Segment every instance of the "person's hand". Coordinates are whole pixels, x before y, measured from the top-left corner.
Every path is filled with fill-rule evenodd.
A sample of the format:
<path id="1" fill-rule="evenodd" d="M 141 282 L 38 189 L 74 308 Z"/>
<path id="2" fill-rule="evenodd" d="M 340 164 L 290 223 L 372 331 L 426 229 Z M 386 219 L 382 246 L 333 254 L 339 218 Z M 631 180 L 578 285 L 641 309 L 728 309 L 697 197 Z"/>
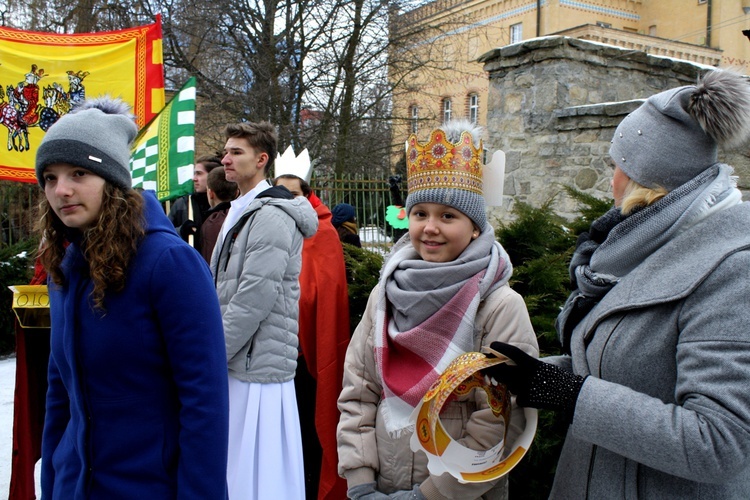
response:
<path id="1" fill-rule="evenodd" d="M 186 220 L 180 227 L 180 234 L 183 239 L 187 239 L 189 235 L 195 235 L 198 229 L 198 225 L 194 221 L 190 220 Z"/>
<path id="2" fill-rule="evenodd" d="M 368 482 L 370 483 L 365 483 L 354 486 L 348 489 L 347 494 L 347 498 L 354 500 L 389 500 L 389 495 L 382 493 L 376 490 L 376 482 Z"/>
<path id="3" fill-rule="evenodd" d="M 516 402 L 519 406 L 543 409 L 567 411 L 571 419 L 576 406 L 578 395 L 584 382 L 585 378 L 532 357 L 516 347 L 502 342 L 494 342 L 490 345 L 491 349 L 509 358 L 514 364 L 504 363 L 484 369 L 483 373 L 494 381 L 500 383 L 505 384 L 510 392 L 516 395 Z"/>
<path id="4" fill-rule="evenodd" d="M 419 487 L 419 485 L 415 485 L 412 490 L 401 490 L 388 495 L 387 498 L 394 500 L 426 500 Z"/>

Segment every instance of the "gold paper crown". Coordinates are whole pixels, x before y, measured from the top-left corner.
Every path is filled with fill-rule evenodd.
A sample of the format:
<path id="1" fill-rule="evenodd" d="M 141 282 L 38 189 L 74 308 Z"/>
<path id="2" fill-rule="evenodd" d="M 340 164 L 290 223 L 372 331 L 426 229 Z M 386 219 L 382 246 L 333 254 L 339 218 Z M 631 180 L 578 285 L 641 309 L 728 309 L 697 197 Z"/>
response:
<path id="1" fill-rule="evenodd" d="M 444 130 L 439 128 L 432 131 L 428 143 L 420 144 L 415 134 L 410 135 L 407 141 L 407 184 L 409 194 L 424 189 L 447 188 L 458 189 L 473 192 L 482 196 L 483 190 L 481 153 L 483 148 L 481 139 L 478 148 L 474 147 L 472 135 L 467 131 L 462 132 L 459 141 L 455 144 L 449 141 Z"/>

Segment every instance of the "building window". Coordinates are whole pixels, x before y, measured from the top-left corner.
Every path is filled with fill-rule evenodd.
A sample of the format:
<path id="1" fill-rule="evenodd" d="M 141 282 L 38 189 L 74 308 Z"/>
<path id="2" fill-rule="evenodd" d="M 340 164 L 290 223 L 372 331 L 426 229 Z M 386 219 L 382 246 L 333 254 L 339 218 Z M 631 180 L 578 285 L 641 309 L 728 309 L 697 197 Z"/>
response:
<path id="1" fill-rule="evenodd" d="M 522 23 L 518 23 L 510 26 L 510 44 L 513 44 L 522 41 Z"/>
<path id="2" fill-rule="evenodd" d="M 452 112 L 452 102 L 450 98 L 446 98 L 444 99 L 443 100 L 442 106 L 443 114 L 443 122 L 445 123 L 450 121 L 451 120 Z"/>
<path id="3" fill-rule="evenodd" d="M 469 94 L 469 118 L 470 122 L 475 124 L 478 122 L 479 110 L 478 94 L 474 93 Z"/>
<path id="4" fill-rule="evenodd" d="M 413 104 L 410 108 L 410 121 L 411 133 L 417 133 L 418 127 L 418 118 L 419 120 L 418 106 Z"/>
<path id="5" fill-rule="evenodd" d="M 649 28 L 648 32 L 649 36 L 657 36 L 657 26 L 655 25 L 650 25 Z"/>
<path id="6" fill-rule="evenodd" d="M 601 22 L 603 21 L 597 21 L 596 24 L 597 26 L 605 28 L 610 28 L 612 27 L 611 23 Z"/>

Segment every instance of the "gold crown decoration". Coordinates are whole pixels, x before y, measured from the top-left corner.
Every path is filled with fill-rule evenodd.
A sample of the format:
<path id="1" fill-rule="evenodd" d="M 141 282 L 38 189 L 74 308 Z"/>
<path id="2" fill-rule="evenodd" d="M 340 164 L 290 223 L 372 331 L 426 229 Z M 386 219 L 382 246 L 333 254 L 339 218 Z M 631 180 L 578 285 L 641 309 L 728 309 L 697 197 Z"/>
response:
<path id="1" fill-rule="evenodd" d="M 481 139 L 478 148 L 474 147 L 472 135 L 467 131 L 462 132 L 458 143 L 453 143 L 449 141 L 444 130 L 439 128 L 432 131 L 428 142 L 421 145 L 415 134 L 410 135 L 406 143 L 407 153 L 407 185 L 409 194 L 424 189 L 447 188 L 458 189 L 472 192 L 483 196 L 482 166 L 481 155 L 483 149 Z"/>

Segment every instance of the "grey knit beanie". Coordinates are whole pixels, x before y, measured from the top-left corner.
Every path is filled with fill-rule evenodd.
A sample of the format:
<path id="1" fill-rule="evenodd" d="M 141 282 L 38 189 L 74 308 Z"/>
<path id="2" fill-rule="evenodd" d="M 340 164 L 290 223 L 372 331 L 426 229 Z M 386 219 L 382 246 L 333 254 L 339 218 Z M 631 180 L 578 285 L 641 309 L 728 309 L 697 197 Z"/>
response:
<path id="1" fill-rule="evenodd" d="M 717 70 L 709 73 L 696 85 L 683 86 L 657 94 L 647 99 L 641 106 L 626 117 L 616 129 L 610 149 L 610 155 L 617 166 L 631 179 L 648 188 L 662 187 L 671 191 L 687 182 L 717 162 L 718 158 L 718 146 L 735 147 L 744 143 L 750 135 L 750 84 L 741 76 L 733 72 Z"/>
<path id="2" fill-rule="evenodd" d="M 126 190 L 131 188 L 132 182 L 129 167 L 131 152 L 130 146 L 137 134 L 138 128 L 129 112 L 130 106 L 122 100 L 103 97 L 85 101 L 63 116 L 46 132 L 37 151 L 36 160 L 36 176 L 41 188 L 45 186 L 43 172 L 46 166 L 56 163 L 66 163 L 87 169 L 111 183 Z"/>
<path id="3" fill-rule="evenodd" d="M 437 203 L 455 208 L 470 218 L 480 230 L 484 230 L 487 220 L 482 187 L 482 155 L 481 128 L 465 120 L 458 120 L 446 123 L 443 127 L 433 130 L 427 143 L 420 144 L 415 135 L 411 135 L 406 143 L 407 156 L 408 194 L 406 201 L 407 216 L 415 204 L 423 203 Z"/>

